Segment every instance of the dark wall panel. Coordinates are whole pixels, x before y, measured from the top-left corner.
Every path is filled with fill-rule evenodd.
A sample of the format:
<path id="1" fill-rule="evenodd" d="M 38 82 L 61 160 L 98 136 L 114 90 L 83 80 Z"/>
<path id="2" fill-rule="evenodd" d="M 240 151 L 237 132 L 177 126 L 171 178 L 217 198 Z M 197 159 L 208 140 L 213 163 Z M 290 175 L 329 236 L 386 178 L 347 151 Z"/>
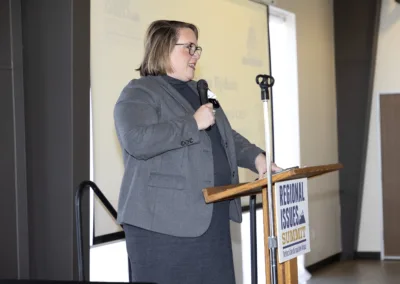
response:
<path id="1" fill-rule="evenodd" d="M 0 278 L 24 278 L 54 280 L 78 280 L 78 270 L 75 228 L 74 199 L 77 188 L 81 181 L 89 179 L 90 164 L 89 125 L 90 63 L 90 0 L 0 0 L 0 84 L 1 88 L 0 105 L 0 149 L 1 153 L 0 168 Z M 82 204 L 84 225 L 83 227 L 86 280 L 89 274 L 89 201 L 86 197 Z"/>
<path id="2" fill-rule="evenodd" d="M 1 185 L 0 192 L 0 222 L 1 226 L 0 263 L 0 278 L 10 277 L 14 278 L 18 275 L 17 248 L 16 209 L 16 203 L 15 188 L 16 184 L 14 166 L 15 166 L 14 153 L 14 137 L 12 97 L 2 95 L 0 98 L 0 130 L 1 134 L 0 145 L 1 149 L 9 149 L 12 151 L 6 151 L 1 154 L 0 163 L 0 181 Z M 12 78 L 10 70 L 4 70 L 4 64 L 0 73 L 0 85 L 3 92 L 12 93 L 11 82 Z"/>
<path id="3" fill-rule="evenodd" d="M 0 164 L 0 224 L 1 228 L 0 235 L 0 278 L 29 278 L 29 262 L 27 208 L 27 200 L 25 150 L 24 106 L 23 87 L 21 22 L 20 1 L 0 0 L 0 84 L 1 88 L 0 105 L 0 149 L 1 153 Z"/>
<path id="4" fill-rule="evenodd" d="M 354 253 L 357 249 L 358 233 L 360 218 L 367 143 L 373 81 L 374 77 L 374 61 L 376 53 L 376 45 L 379 23 L 381 0 L 336 0 L 334 4 L 335 50 L 337 98 L 337 106 L 339 159 L 344 165 L 344 169 L 340 171 L 340 194 L 342 238 L 342 255 L 344 259 L 350 259 L 354 257 Z"/>
<path id="5" fill-rule="evenodd" d="M 71 235 L 73 231 L 71 222 L 72 206 L 71 198 L 73 186 L 71 178 L 73 165 L 72 154 L 72 105 L 71 49 L 72 33 L 68 32 L 71 28 L 71 1 L 23 1 L 23 7 L 25 83 L 27 140 L 29 147 L 27 153 L 27 168 L 29 189 L 29 214 L 30 218 L 29 227 L 31 234 L 30 242 L 31 262 L 31 274 L 33 278 L 67 279 L 72 271 L 72 263 L 70 257 L 73 251 Z M 64 256 L 62 258 L 54 255 Z"/>
<path id="6" fill-rule="evenodd" d="M 25 91 L 27 158 L 27 179 L 29 187 L 29 218 L 31 265 L 31 279 L 77 279 L 77 260 L 75 234 L 74 195 L 77 187 L 81 181 L 89 178 L 89 100 L 90 84 L 89 80 L 90 68 L 90 10 L 89 1 L 57 0 L 41 0 L 31 1 L 22 1 Z M 88 226 L 85 226 L 85 236 L 88 236 Z M 83 205 L 88 212 L 88 201 Z M 85 254 L 88 263 L 88 253 Z"/>

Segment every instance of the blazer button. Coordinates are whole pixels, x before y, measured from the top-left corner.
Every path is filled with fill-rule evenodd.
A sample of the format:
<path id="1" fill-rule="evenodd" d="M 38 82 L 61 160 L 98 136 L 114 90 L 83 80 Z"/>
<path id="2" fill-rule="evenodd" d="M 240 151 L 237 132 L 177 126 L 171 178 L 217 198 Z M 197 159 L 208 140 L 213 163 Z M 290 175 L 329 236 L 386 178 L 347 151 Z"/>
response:
<path id="1" fill-rule="evenodd" d="M 232 174 L 233 177 L 235 177 L 235 171 L 233 171 Z"/>
<path id="2" fill-rule="evenodd" d="M 186 146 L 187 144 L 186 143 L 188 142 L 184 141 L 181 141 L 181 146 Z"/>
<path id="3" fill-rule="evenodd" d="M 187 141 L 191 144 L 193 143 L 193 139 L 191 138 Z"/>

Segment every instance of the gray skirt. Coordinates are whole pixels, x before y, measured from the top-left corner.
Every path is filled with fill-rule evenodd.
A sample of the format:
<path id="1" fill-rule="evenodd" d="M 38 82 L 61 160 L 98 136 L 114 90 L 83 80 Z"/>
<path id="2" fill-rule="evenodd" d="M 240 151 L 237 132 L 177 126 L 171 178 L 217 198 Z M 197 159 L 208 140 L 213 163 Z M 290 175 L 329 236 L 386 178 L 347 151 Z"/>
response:
<path id="1" fill-rule="evenodd" d="M 202 236 L 191 238 L 177 237 L 158 233 L 146 230 L 133 226 L 127 224 L 123 224 L 126 238 L 127 252 L 131 263 L 132 282 L 146 282 L 162 284 L 234 284 L 235 280 L 233 262 L 231 241 L 229 219 L 229 201 L 223 202 L 215 203 L 211 223 L 207 231 Z"/>

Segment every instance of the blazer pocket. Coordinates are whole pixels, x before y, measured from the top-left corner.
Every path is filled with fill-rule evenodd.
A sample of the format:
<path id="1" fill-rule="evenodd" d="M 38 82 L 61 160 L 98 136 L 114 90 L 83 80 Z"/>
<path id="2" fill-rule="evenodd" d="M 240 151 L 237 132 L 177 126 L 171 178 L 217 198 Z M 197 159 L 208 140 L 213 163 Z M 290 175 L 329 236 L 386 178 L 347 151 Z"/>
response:
<path id="1" fill-rule="evenodd" d="M 184 176 L 178 175 L 166 174 L 154 173 L 150 173 L 149 181 L 148 183 L 149 187 L 161 188 L 165 188 L 183 190 L 185 186 L 185 182 L 186 180 Z"/>

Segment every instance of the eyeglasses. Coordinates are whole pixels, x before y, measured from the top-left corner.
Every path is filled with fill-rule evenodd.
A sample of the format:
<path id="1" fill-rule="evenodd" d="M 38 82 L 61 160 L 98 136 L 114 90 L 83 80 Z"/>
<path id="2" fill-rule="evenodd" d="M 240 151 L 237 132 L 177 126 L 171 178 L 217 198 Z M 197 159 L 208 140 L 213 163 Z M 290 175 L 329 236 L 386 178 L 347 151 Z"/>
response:
<path id="1" fill-rule="evenodd" d="M 202 50 L 203 49 L 199 46 L 194 45 L 196 44 L 191 43 L 187 44 L 186 42 L 186 44 L 182 43 L 178 43 L 174 45 L 179 45 L 184 46 L 189 49 L 189 53 L 192 57 L 196 52 L 198 52 L 198 56 L 201 56 Z"/>

